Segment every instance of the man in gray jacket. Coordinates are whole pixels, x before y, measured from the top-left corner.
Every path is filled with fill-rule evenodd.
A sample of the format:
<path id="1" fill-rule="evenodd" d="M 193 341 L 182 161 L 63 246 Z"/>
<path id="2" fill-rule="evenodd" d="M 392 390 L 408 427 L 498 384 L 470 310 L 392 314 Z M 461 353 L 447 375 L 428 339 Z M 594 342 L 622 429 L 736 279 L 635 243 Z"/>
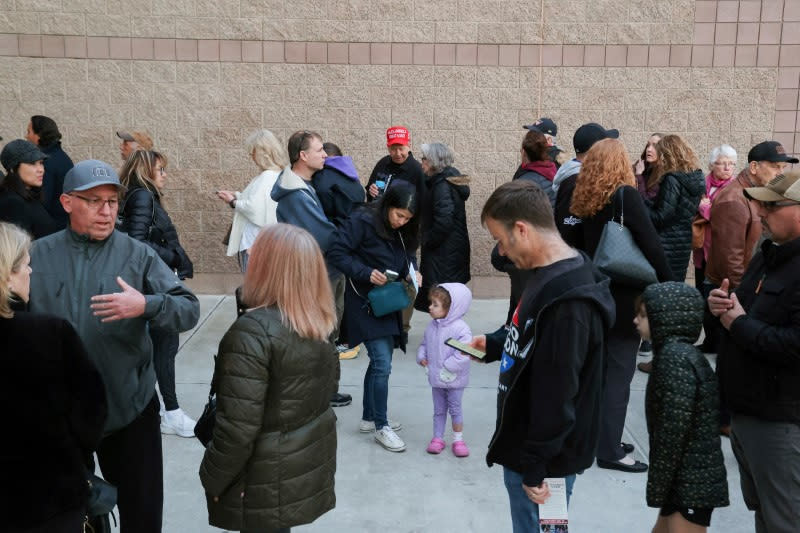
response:
<path id="1" fill-rule="evenodd" d="M 115 230 L 119 193 L 124 190 L 114 169 L 103 161 L 87 160 L 79 163 L 66 174 L 60 201 L 70 218 L 66 229 L 36 241 L 31 251 L 31 283 L 30 310 L 52 314 L 69 320 L 76 329 L 104 380 L 109 409 L 104 436 L 97 450 L 99 464 L 106 479 L 117 487 L 121 531 L 161 532 L 163 493 L 163 466 L 158 399 L 155 394 L 155 376 L 148 328 L 150 324 L 162 329 L 184 331 L 194 326 L 199 319 L 199 302 L 150 247 Z"/>

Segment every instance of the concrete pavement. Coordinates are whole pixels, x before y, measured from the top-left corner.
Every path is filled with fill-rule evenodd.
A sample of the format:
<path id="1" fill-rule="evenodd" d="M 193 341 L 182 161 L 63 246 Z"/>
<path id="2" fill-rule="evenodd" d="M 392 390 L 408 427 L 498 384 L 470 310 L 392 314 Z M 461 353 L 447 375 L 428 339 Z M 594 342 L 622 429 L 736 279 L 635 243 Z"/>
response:
<path id="1" fill-rule="evenodd" d="M 464 396 L 464 437 L 473 454 L 464 460 L 454 457 L 449 447 L 438 457 L 424 452 L 431 437 L 432 400 L 424 370 L 416 365 L 414 356 L 429 316 L 415 311 L 408 355 L 395 351 L 390 387 L 389 415 L 404 425 L 399 434 L 408 446 L 404 453 L 389 453 L 373 441 L 372 435 L 357 432 L 361 413 L 360 403 L 363 375 L 368 361 L 364 349 L 356 360 L 342 361 L 341 391 L 353 394 L 354 405 L 337 408 L 339 437 L 336 483 L 337 507 L 310 525 L 298 527 L 297 531 L 322 532 L 429 532 L 467 532 L 512 531 L 501 467 L 487 468 L 483 457 L 494 428 L 497 365 L 472 365 L 471 382 Z M 629 532 L 650 531 L 658 511 L 645 506 L 646 474 L 628 474 L 594 467 L 578 477 L 570 507 L 572 532 Z M 212 369 L 212 359 L 220 338 L 236 317 L 233 296 L 200 296 L 202 315 L 197 328 L 182 335 L 176 370 L 178 395 L 181 406 L 193 417 L 199 416 L 206 401 Z M 164 533 L 220 531 L 207 525 L 206 505 L 197 472 L 204 450 L 197 440 L 164 435 L 165 486 Z M 738 470 L 727 438 L 723 440 L 732 506 L 714 512 L 711 530 L 732 533 L 753 531 L 753 519 L 741 499 Z M 624 440 L 636 445 L 635 457 L 647 460 L 648 445 L 643 403 L 647 376 L 637 371 L 632 387 Z M 475 300 L 466 318 L 475 334 L 495 330 L 506 314 L 507 300 Z M 449 430 L 444 439 L 450 444 Z"/>

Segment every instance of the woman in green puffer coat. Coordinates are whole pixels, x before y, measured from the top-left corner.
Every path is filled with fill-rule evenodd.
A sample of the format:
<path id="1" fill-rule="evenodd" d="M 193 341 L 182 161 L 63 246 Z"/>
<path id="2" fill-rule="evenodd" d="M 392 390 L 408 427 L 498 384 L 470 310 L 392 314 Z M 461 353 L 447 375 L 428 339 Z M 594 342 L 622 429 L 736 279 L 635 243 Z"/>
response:
<path id="1" fill-rule="evenodd" d="M 336 418 L 330 406 L 330 397 L 337 389 L 339 373 L 338 354 L 328 339 L 336 323 L 333 299 L 322 254 L 314 238 L 305 230 L 285 224 L 276 224 L 263 229 L 252 246 L 242 292 L 243 301 L 250 309 L 233 324 L 221 341 L 216 365 L 217 391 L 217 411 L 214 431 L 200 468 L 200 478 L 206 493 L 210 525 L 225 529 L 246 532 L 287 532 L 291 526 L 309 523 L 335 506 L 334 477 L 336 466 Z"/>
<path id="2" fill-rule="evenodd" d="M 729 505 L 726 473 L 718 431 L 719 393 L 717 378 L 705 357 L 693 344 L 700 336 L 703 316 L 703 299 L 697 290 L 679 281 L 650 285 L 644 292 L 634 322 L 643 339 L 652 340 L 654 356 L 652 373 L 647 386 L 645 405 L 650 444 L 650 466 L 647 485 L 647 506 L 660 508 L 660 513 L 653 531 L 657 533 L 676 531 L 705 531 L 710 523 L 712 509 Z"/>

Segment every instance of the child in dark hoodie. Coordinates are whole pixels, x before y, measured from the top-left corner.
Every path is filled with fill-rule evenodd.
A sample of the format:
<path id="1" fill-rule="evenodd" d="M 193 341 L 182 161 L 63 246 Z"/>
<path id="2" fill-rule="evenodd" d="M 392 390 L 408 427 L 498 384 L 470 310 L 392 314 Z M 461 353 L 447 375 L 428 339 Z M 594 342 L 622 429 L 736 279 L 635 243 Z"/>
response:
<path id="1" fill-rule="evenodd" d="M 652 340 L 654 356 L 652 373 L 647 385 L 645 405 L 650 444 L 650 462 L 646 496 L 648 506 L 661 508 L 653 533 L 706 531 L 714 508 L 729 505 L 727 479 L 718 431 L 719 393 L 716 375 L 702 353 L 693 345 L 702 330 L 703 299 L 697 290 L 681 282 L 667 282 L 648 286 L 642 295 L 634 322 L 643 339 Z"/>
<path id="2" fill-rule="evenodd" d="M 472 298 L 470 290 L 462 283 L 443 283 L 433 288 L 429 293 L 430 302 L 429 311 L 433 319 L 426 329 L 417 353 L 417 362 L 427 369 L 429 383 L 432 387 L 434 408 L 433 423 L 433 438 L 427 448 L 427 453 L 438 454 L 447 446 L 443 439 L 448 410 L 451 417 L 454 436 L 452 451 L 458 457 L 468 457 L 469 450 L 463 439 L 463 418 L 461 404 L 464 388 L 468 385 L 470 358 L 445 344 L 448 339 L 453 338 L 465 343 L 471 342 L 473 334 L 463 318 L 469 307 Z"/>

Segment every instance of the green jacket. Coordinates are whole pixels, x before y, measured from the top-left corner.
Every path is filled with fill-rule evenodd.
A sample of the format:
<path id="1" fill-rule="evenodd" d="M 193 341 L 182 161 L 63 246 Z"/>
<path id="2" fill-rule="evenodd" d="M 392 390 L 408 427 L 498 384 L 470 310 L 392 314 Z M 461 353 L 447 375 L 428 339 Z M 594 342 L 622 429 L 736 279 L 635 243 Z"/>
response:
<path id="1" fill-rule="evenodd" d="M 647 385 L 645 405 L 650 444 L 650 463 L 647 486 L 647 504 L 652 507 L 676 506 L 681 507 L 714 508 L 728 505 L 728 487 L 719 434 L 719 392 L 717 378 L 705 357 L 693 344 L 699 338 L 703 316 L 703 301 L 698 291 L 684 283 L 668 282 L 649 286 L 643 294 L 653 341 L 653 369 Z"/>
<path id="2" fill-rule="evenodd" d="M 217 412 L 214 432 L 200 467 L 200 478 L 206 493 L 210 525 L 229 530 L 259 530 L 284 528 L 309 523 L 335 506 L 334 477 L 336 466 L 336 417 L 329 404 L 331 396 L 337 389 L 339 370 L 338 356 L 333 344 L 303 338 L 283 324 L 278 310 L 273 307 L 255 309 L 240 317 L 231 327 L 220 342 L 217 364 Z"/>
<path id="3" fill-rule="evenodd" d="M 152 345 L 148 333 L 149 324 L 170 331 L 184 331 L 192 328 L 199 320 L 199 302 L 160 258 L 152 248 L 116 230 L 104 241 L 92 241 L 67 229 L 35 241 L 31 251 L 31 273 L 30 311 L 49 313 L 68 320 L 78 332 L 92 361 L 98 368 L 105 384 L 108 407 L 105 434 L 130 424 L 144 409 L 151 400 L 155 391 Z M 140 317 L 104 323 L 94 315 L 90 305 L 91 296 L 122 291 L 116 280 L 118 276 L 146 297 L 145 313 Z"/>

